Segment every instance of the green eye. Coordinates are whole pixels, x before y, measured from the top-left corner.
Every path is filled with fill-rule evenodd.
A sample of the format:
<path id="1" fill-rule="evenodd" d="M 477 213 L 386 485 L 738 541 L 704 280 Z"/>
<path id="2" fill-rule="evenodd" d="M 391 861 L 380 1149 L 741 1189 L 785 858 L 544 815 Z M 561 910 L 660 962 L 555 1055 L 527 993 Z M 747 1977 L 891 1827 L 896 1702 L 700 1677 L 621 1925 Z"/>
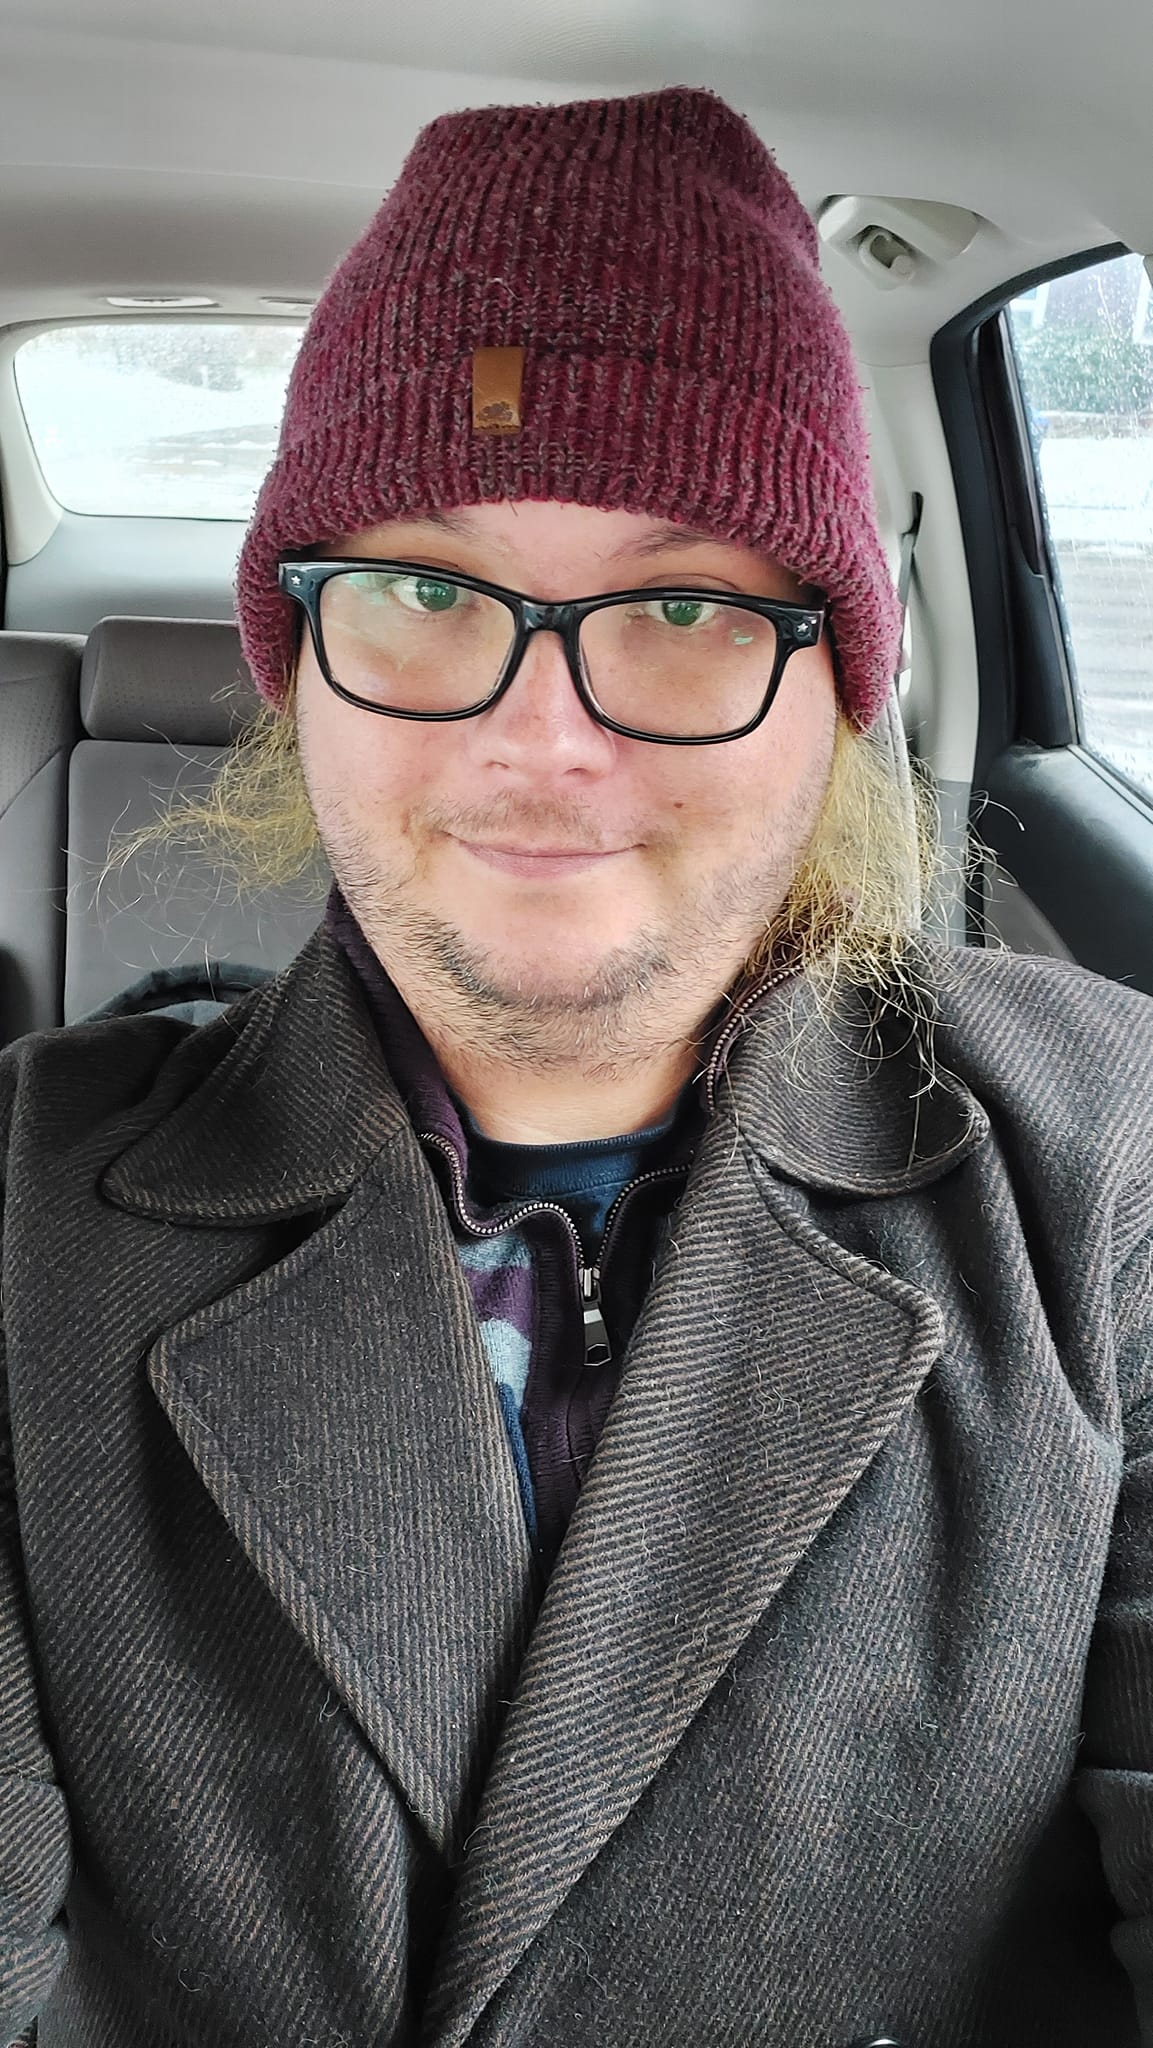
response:
<path id="1" fill-rule="evenodd" d="M 464 593 L 455 582 L 439 577 L 385 572 L 351 572 L 342 580 L 371 602 L 376 604 L 397 603 L 412 613 L 444 613 L 460 605 Z"/>
<path id="2" fill-rule="evenodd" d="M 661 622 L 674 628 L 691 629 L 709 621 L 717 608 L 704 599 L 687 599 L 661 600 L 652 608 L 658 612 Z"/>
<path id="3" fill-rule="evenodd" d="M 455 584 L 437 579 L 422 578 L 414 580 L 411 586 L 416 602 L 422 609 L 432 612 L 442 612 L 452 609 L 457 602 L 460 592 Z"/>

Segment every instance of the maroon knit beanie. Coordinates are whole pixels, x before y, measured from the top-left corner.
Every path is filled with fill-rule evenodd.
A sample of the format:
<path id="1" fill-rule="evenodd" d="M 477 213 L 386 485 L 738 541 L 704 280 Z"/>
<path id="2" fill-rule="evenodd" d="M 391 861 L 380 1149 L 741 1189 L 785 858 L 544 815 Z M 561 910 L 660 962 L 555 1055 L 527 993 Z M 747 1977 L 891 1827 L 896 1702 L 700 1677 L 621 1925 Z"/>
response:
<path id="1" fill-rule="evenodd" d="M 557 500 L 681 521 L 770 555 L 828 596 L 841 702 L 862 727 L 878 715 L 896 665 L 900 615 L 877 532 L 857 378 L 847 334 L 819 272 L 816 230 L 795 192 L 749 124 L 711 92 L 678 87 L 637 97 L 549 106 L 496 107 L 441 116 L 421 131 L 392 191 L 330 281 L 308 324 L 290 381 L 277 455 L 261 490 L 239 561 L 237 609 L 244 652 L 262 695 L 280 703 L 296 656 L 299 611 L 277 588 L 278 555 L 397 517 L 497 500 Z"/>

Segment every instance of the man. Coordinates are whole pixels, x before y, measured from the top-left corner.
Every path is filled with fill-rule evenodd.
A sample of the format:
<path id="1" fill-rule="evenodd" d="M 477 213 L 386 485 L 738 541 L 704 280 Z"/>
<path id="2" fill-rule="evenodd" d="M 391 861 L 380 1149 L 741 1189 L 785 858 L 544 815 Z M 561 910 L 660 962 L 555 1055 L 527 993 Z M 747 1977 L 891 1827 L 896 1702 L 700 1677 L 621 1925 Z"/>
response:
<path id="1" fill-rule="evenodd" d="M 3 1657 L 5 2026 L 44 2047 L 321 2043 L 546 2048 L 881 2042 L 924 2048 L 1153 2043 L 1153 1678 L 1151 1016 L 1145 1000 L 1058 964 L 940 953 L 912 930 L 918 861 L 912 806 L 878 744 L 897 641 L 848 344 L 819 278 L 812 225 L 753 132 L 711 95 L 677 90 L 632 100 L 454 115 L 424 131 L 392 196 L 328 286 L 304 342 L 238 579 L 244 649 L 270 709 L 219 806 L 239 830 L 254 790 L 283 838 L 297 772 L 336 881 L 325 921 L 293 967 L 201 1029 L 154 1014 L 21 1041 L 0 1059 L 6 1154 L 4 1294 L 10 1424 Z"/>

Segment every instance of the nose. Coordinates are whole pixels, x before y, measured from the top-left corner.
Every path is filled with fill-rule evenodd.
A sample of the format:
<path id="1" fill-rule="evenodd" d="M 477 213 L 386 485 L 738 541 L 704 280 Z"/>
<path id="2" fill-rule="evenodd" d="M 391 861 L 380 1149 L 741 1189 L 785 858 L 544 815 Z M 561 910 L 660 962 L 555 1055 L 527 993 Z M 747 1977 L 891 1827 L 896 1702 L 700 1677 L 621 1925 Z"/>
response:
<path id="1" fill-rule="evenodd" d="M 516 670 L 496 704 L 477 718 L 478 736 L 491 758 L 515 766 L 605 767 L 615 758 L 614 737 L 588 712 L 579 695 L 560 633 L 540 628 L 530 635 Z"/>

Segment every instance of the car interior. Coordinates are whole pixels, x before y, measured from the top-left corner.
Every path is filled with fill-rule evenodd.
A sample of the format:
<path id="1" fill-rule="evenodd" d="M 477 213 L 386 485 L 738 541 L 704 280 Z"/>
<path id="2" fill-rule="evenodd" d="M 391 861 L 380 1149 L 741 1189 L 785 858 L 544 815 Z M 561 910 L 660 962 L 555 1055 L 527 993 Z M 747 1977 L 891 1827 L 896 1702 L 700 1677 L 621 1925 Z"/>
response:
<path id="1" fill-rule="evenodd" d="M 320 9 L 299 0 L 0 0 L 0 1043 L 137 1004 L 201 1018 L 292 959 L 321 917 L 326 876 L 281 894 L 238 899 L 208 861 L 139 859 L 105 875 L 109 844 L 180 790 L 202 787 L 258 705 L 233 622 L 232 576 L 245 523 L 274 447 L 286 379 L 311 304 L 386 192 L 421 124 L 464 105 L 580 98 L 685 83 L 714 87 L 747 115 L 797 186 L 819 228 L 824 274 L 852 333 L 868 410 L 881 531 L 908 611 L 898 699 L 908 754 L 935 786 L 952 863 L 934 920 L 952 942 L 1057 954 L 1153 993 L 1153 180 L 1149 177 L 1153 18 L 1143 0 L 902 5 L 900 0 L 731 0 L 705 9 L 691 0 L 493 0 L 482 25 L 455 0 Z"/>

